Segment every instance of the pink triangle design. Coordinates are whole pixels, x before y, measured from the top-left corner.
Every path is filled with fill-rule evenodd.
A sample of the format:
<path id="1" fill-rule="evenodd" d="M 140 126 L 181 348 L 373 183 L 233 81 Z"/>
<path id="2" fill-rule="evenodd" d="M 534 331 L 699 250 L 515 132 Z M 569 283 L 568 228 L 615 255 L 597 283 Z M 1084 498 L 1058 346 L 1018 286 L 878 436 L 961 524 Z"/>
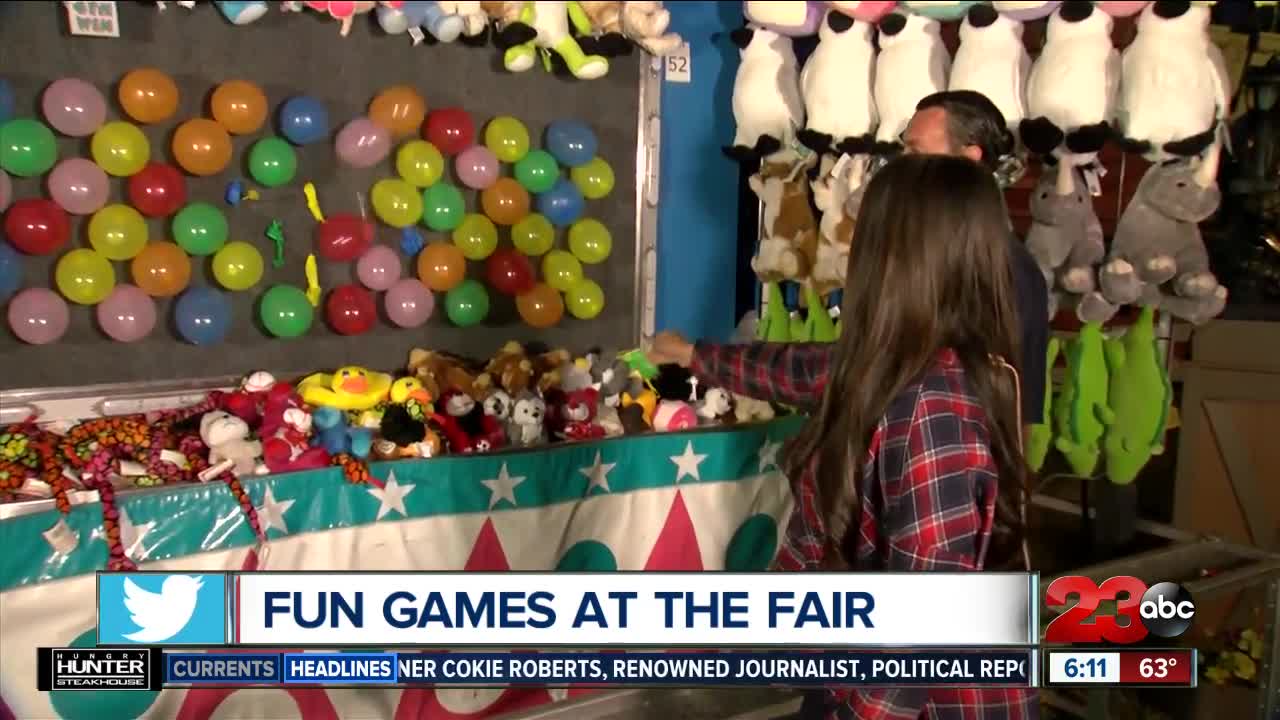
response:
<path id="1" fill-rule="evenodd" d="M 478 535 L 468 559 L 463 569 L 469 572 L 505 572 L 511 570 L 506 555 L 491 518 L 487 518 Z"/>
<path id="2" fill-rule="evenodd" d="M 664 526 L 651 552 L 644 569 L 648 571 L 703 571 L 703 567 L 700 549 L 692 521 L 681 492 L 677 490 Z"/>

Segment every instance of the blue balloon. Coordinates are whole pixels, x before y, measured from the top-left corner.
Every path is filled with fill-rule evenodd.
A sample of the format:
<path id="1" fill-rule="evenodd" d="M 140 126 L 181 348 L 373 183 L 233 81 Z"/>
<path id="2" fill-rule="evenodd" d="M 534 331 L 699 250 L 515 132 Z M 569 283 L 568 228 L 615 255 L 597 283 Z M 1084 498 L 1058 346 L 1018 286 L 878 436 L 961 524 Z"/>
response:
<path id="1" fill-rule="evenodd" d="M 0 78 L 0 123 L 6 122 L 14 116 L 15 101 L 13 91 L 9 82 L 5 78 Z"/>
<path id="2" fill-rule="evenodd" d="M 232 308 L 225 294 L 205 286 L 196 286 L 190 288 L 179 297 L 174 308 L 174 315 L 179 334 L 188 342 L 198 345 L 216 344 L 224 339 L 230 329 Z"/>
<path id="3" fill-rule="evenodd" d="M 546 148 L 561 164 L 570 167 L 583 165 L 591 161 L 597 154 L 598 141 L 595 134 L 587 124 L 577 120 L 559 120 L 551 123 L 546 129 Z"/>
<path id="4" fill-rule="evenodd" d="M 279 110 L 280 132 L 291 142 L 298 145 L 304 145 L 323 140 L 329 135 L 329 121 L 327 111 L 321 102 L 309 96 L 296 96 L 283 103 Z"/>
<path id="5" fill-rule="evenodd" d="M 537 196 L 536 203 L 537 211 L 555 226 L 562 227 L 570 225 L 578 220 L 583 214 L 585 207 L 584 199 L 577 185 L 566 178 L 560 178 L 550 191 Z"/>
<path id="6" fill-rule="evenodd" d="M 4 240 L 0 238 L 0 303 L 4 302 L 21 287 L 23 276 L 22 256 Z"/>

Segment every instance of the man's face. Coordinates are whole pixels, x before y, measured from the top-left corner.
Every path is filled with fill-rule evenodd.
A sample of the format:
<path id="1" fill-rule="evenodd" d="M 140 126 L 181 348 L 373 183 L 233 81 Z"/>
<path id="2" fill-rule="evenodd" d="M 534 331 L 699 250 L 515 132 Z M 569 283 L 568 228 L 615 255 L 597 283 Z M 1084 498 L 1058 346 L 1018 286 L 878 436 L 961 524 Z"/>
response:
<path id="1" fill-rule="evenodd" d="M 954 146 L 949 135 L 946 111 L 940 107 L 931 107 L 915 113 L 902 136 L 905 152 L 913 154 L 958 155 L 967 157 L 975 161 L 981 161 L 982 150 L 977 146 L 969 145 L 958 147 Z"/>

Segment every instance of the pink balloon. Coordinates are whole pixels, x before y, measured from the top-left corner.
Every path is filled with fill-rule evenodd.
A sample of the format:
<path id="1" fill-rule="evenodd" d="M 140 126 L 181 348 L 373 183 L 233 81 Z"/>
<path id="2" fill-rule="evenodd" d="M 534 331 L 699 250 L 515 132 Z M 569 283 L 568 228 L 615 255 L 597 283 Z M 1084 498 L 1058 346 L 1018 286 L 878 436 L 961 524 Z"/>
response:
<path id="1" fill-rule="evenodd" d="M 42 96 L 42 108 L 44 116 L 50 125 L 63 134 L 74 137 L 83 137 L 91 135 L 106 121 L 106 104 L 102 93 L 95 87 L 86 81 L 75 78 L 63 78 L 53 82 L 47 87 Z"/>
<path id="2" fill-rule="evenodd" d="M 2 170 L 0 170 L 0 212 L 4 211 L 8 206 L 12 198 L 12 185 L 9 176 Z"/>
<path id="3" fill-rule="evenodd" d="M 157 316 L 154 300 L 138 287 L 126 283 L 116 286 L 108 297 L 96 306 L 97 319 L 102 330 L 111 338 L 120 342 L 134 342 L 147 336 L 154 328 Z"/>
<path id="4" fill-rule="evenodd" d="M 384 300 L 388 317 L 395 325 L 405 328 L 419 327 L 427 322 L 434 310 L 434 297 L 427 287 L 415 278 L 405 278 L 398 281 L 387 290 Z"/>
<path id="5" fill-rule="evenodd" d="M 69 321 L 69 309 L 64 299 L 56 293 L 46 288 L 32 288 L 21 291 L 9 301 L 7 316 L 11 330 L 22 341 L 30 344 L 41 345 L 55 342 L 66 332 Z"/>
<path id="6" fill-rule="evenodd" d="M 356 268 L 357 276 L 361 283 L 371 290 L 380 291 L 387 290 L 391 287 L 400 279 L 402 272 L 402 265 L 399 257 L 393 249 L 384 245 L 373 245 L 358 259 Z"/>
<path id="7" fill-rule="evenodd" d="M 499 165 L 498 161 L 492 152 L 484 146 L 476 145 L 461 152 L 455 159 L 455 170 L 460 182 L 466 186 L 473 189 L 482 190 L 494 184 L 499 176 Z"/>
<path id="8" fill-rule="evenodd" d="M 339 131 L 335 141 L 335 149 L 340 160 L 353 167 L 364 168 L 373 166 L 387 157 L 391 148 L 390 131 L 361 116 L 350 121 Z"/>
<path id="9" fill-rule="evenodd" d="M 48 178 L 48 187 L 51 199 L 68 213 L 79 215 L 88 215 L 94 213 L 105 205 L 108 198 L 109 186 L 107 175 L 98 165 L 84 158 L 69 158 L 62 161 L 53 169 Z"/>

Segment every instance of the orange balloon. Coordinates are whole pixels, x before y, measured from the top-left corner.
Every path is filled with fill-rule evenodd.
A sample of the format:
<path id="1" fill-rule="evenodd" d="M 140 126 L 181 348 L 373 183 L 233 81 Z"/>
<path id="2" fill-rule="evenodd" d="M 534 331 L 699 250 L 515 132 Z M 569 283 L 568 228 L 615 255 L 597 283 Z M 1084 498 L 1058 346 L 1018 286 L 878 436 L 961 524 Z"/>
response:
<path id="1" fill-rule="evenodd" d="M 244 80 L 232 80 L 224 82 L 217 87 L 211 97 L 211 110 L 214 119 L 230 133 L 240 135 L 252 133 L 261 128 L 267 118 L 268 110 L 267 98 L 261 88 L 255 84 Z"/>
<path id="2" fill-rule="evenodd" d="M 127 73 L 118 85 L 118 100 L 127 114 L 139 123 L 152 124 L 166 120 L 176 112 L 178 106 L 179 90 L 170 76 L 162 71 L 152 68 L 138 68 Z"/>
<path id="3" fill-rule="evenodd" d="M 371 121 L 389 130 L 395 138 L 416 134 L 422 126 L 426 115 L 425 101 L 420 93 L 412 87 L 401 85 L 387 88 L 376 96 L 370 104 L 368 116 Z"/>
<path id="4" fill-rule="evenodd" d="M 417 262 L 417 270 L 420 281 L 433 291 L 446 292 L 460 285 L 466 277 L 466 261 L 461 251 L 453 243 L 441 242 L 429 243 L 420 253 Z"/>
<path id="5" fill-rule="evenodd" d="M 216 174 L 226 168 L 230 161 L 232 152 L 231 140 L 223 126 L 212 120 L 197 118 L 185 122 L 178 126 L 173 137 L 172 149 L 176 162 L 190 174 L 198 176 L 208 176 Z"/>
<path id="6" fill-rule="evenodd" d="M 504 177 L 499 179 L 492 185 L 482 191 L 481 202 L 483 211 L 495 224 L 507 226 L 514 225 L 528 215 L 530 210 L 530 198 L 526 189 L 517 181 L 511 178 Z"/>
<path id="7" fill-rule="evenodd" d="M 134 284 L 149 295 L 156 297 L 171 297 L 180 293 L 188 286 L 191 274 L 191 263 L 188 254 L 173 242 L 155 242 L 147 245 L 131 262 L 131 272 Z"/>
<path id="8" fill-rule="evenodd" d="M 563 299 L 559 292 L 544 283 L 537 283 L 533 289 L 517 297 L 516 302 L 518 313 L 525 322 L 532 327 L 542 329 L 552 327 L 558 323 L 564 314 L 565 306 Z"/>

